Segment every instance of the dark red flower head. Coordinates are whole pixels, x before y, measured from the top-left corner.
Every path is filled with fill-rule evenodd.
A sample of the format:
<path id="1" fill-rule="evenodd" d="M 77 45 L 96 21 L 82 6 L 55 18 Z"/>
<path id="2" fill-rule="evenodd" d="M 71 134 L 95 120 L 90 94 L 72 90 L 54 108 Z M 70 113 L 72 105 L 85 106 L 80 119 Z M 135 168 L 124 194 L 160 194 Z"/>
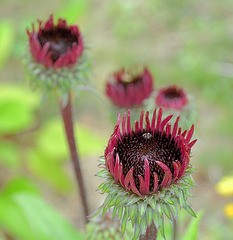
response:
<path id="1" fill-rule="evenodd" d="M 165 108 L 171 108 L 175 109 L 180 110 L 185 106 L 188 104 L 188 99 L 184 90 L 174 85 L 175 86 L 171 86 L 159 89 L 155 100 L 156 101 L 156 105 Z"/>
<path id="2" fill-rule="evenodd" d="M 114 131 L 109 140 L 108 145 L 105 151 L 105 166 L 118 182 L 127 190 L 131 190 L 138 195 L 147 195 L 153 192 L 157 192 L 159 188 L 162 188 L 168 186 L 172 183 L 178 181 L 184 174 L 189 164 L 191 148 L 195 144 L 196 140 L 191 141 L 194 130 L 193 124 L 189 131 L 185 130 L 184 133 L 178 125 L 179 118 L 178 116 L 172 128 L 169 121 L 172 117 L 172 114 L 162 120 L 162 109 L 159 109 L 158 114 L 155 108 L 151 122 L 149 119 L 149 112 L 146 112 L 145 119 L 145 128 L 143 125 L 144 111 L 141 112 L 140 121 L 135 121 L 135 129 L 131 129 L 130 110 L 128 112 L 127 121 L 126 118 L 126 112 L 123 116 L 122 124 L 120 114 L 118 114 L 118 120 Z M 120 130 L 120 125 L 122 125 L 122 130 Z"/>
<path id="3" fill-rule="evenodd" d="M 147 68 L 146 67 L 142 73 L 135 76 L 133 76 L 125 71 L 124 69 L 114 73 L 108 80 L 106 84 L 106 95 L 110 98 L 113 103 L 119 107 L 124 108 L 126 108 L 139 107 L 143 105 L 143 100 L 149 97 L 153 89 L 153 80 L 151 75 Z"/>
<path id="4" fill-rule="evenodd" d="M 83 42 L 82 37 L 77 26 L 76 25 L 68 26 L 66 20 L 59 18 L 57 23 L 55 26 L 53 19 L 52 14 L 47 21 L 43 25 L 42 21 L 38 20 L 39 28 L 37 32 L 33 23 L 32 28 L 32 32 L 26 30 L 29 37 L 30 48 L 32 56 L 35 62 L 43 64 L 46 67 L 50 67 L 59 68 L 74 65 L 82 54 L 83 50 Z"/>

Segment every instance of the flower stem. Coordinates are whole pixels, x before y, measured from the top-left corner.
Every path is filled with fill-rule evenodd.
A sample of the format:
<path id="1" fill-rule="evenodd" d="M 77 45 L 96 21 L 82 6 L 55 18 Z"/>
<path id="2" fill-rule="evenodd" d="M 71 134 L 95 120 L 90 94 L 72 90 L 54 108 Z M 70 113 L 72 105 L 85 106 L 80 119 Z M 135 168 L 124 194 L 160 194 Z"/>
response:
<path id="1" fill-rule="evenodd" d="M 83 182 L 82 174 L 80 166 L 79 159 L 77 152 L 76 144 L 74 134 L 74 129 L 72 115 L 72 111 L 71 96 L 69 92 L 68 95 L 68 101 L 66 105 L 64 107 L 60 97 L 58 97 L 60 110 L 62 117 L 65 129 L 67 140 L 69 147 L 71 157 L 77 182 L 79 187 L 79 191 L 81 196 L 82 202 L 83 210 L 85 217 L 85 221 L 87 224 L 88 220 L 87 216 L 89 215 L 88 206 L 86 198 L 86 194 Z"/>
<path id="2" fill-rule="evenodd" d="M 177 240 L 176 235 L 177 237 L 177 222 L 174 218 L 173 223 L 173 240 Z"/>
<path id="3" fill-rule="evenodd" d="M 140 236 L 140 238 L 138 239 L 143 240 L 156 240 L 157 238 L 157 229 L 156 227 L 153 223 L 149 226 L 147 226 L 147 229 L 145 234 Z"/>

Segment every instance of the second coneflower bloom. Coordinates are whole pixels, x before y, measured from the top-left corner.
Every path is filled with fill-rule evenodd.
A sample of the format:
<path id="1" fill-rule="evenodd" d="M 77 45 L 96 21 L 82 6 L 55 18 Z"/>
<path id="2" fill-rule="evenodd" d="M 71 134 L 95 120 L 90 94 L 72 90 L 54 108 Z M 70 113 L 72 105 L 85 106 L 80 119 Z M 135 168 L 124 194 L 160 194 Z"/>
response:
<path id="1" fill-rule="evenodd" d="M 116 72 L 111 76 L 109 78 L 106 84 L 106 94 L 111 101 L 114 105 L 120 108 L 135 108 L 143 106 L 143 101 L 148 98 L 153 90 L 153 80 L 151 74 L 146 67 L 143 72 L 136 75 L 133 75 L 127 72 L 123 69 Z"/>
<path id="2" fill-rule="evenodd" d="M 191 139 L 194 132 L 194 125 L 188 130 L 183 131 L 178 125 L 179 119 L 178 116 L 173 126 L 168 122 L 172 118 L 172 114 L 162 119 L 162 109 L 156 110 L 155 108 L 151 121 L 149 117 L 149 111 L 145 115 L 145 127 L 144 124 L 144 111 L 141 112 L 140 120 L 135 122 L 134 128 L 131 127 L 130 113 L 123 115 L 123 120 L 118 114 L 118 120 L 114 131 L 109 140 L 108 145 L 105 151 L 105 159 L 104 164 L 105 168 L 99 175 L 107 180 L 98 188 L 107 193 L 109 193 L 103 206 L 103 213 L 113 205 L 116 211 L 122 220 L 122 227 L 124 232 L 126 222 L 132 219 L 135 230 L 135 236 L 144 233 L 147 227 L 153 223 L 161 232 L 164 236 L 163 216 L 165 215 L 172 220 L 176 218 L 179 207 L 184 207 L 190 214 L 195 215 L 187 199 L 190 194 L 188 190 L 194 186 L 194 184 L 190 175 L 194 171 L 189 164 L 191 150 L 196 141 Z"/>
<path id="3" fill-rule="evenodd" d="M 60 18 L 55 22 L 52 15 L 44 22 L 38 19 L 38 26 L 37 30 L 34 24 L 32 26 L 32 30 L 27 30 L 29 41 L 29 47 L 31 56 L 27 67 L 33 87 L 40 87 L 46 89 L 54 89 L 58 88 L 60 89 L 69 90 L 73 87 L 71 85 L 82 78 L 80 68 L 83 72 L 83 63 L 84 61 L 83 56 L 84 48 L 83 39 L 78 27 L 75 25 L 68 25 L 65 19 Z"/>
<path id="4" fill-rule="evenodd" d="M 156 95 L 155 102 L 156 100 L 156 106 L 165 108 L 170 109 L 182 110 L 188 103 L 188 98 L 186 93 L 183 89 L 178 87 L 179 86 L 172 85 L 174 86 L 170 86 L 163 88 L 159 89 Z"/>

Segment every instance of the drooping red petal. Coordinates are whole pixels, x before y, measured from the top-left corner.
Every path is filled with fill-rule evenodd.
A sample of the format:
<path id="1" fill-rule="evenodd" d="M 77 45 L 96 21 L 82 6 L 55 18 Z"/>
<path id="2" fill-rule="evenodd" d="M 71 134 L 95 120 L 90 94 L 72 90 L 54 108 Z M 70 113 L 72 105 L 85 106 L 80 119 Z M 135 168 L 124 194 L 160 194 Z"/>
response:
<path id="1" fill-rule="evenodd" d="M 136 119 L 135 121 L 135 132 L 138 132 L 139 130 L 139 123 Z"/>
<path id="2" fill-rule="evenodd" d="M 170 185 L 172 180 L 172 174 L 169 168 L 163 163 L 159 161 L 156 161 L 157 164 L 161 167 L 164 172 L 164 178 L 161 184 L 161 187 L 164 187 Z"/>
<path id="3" fill-rule="evenodd" d="M 153 133 L 155 129 L 156 113 L 157 109 L 155 109 L 153 113 L 153 115 L 151 123 L 151 129 Z"/>
<path id="4" fill-rule="evenodd" d="M 189 143 L 193 135 L 194 131 L 194 125 L 192 125 L 187 135 L 186 139 L 187 143 Z"/>
<path id="5" fill-rule="evenodd" d="M 167 123 L 166 126 L 166 136 L 168 137 L 171 133 L 171 123 Z"/>
<path id="6" fill-rule="evenodd" d="M 160 126 L 160 132 L 163 132 L 164 130 L 165 125 L 166 125 L 173 116 L 174 115 L 170 115 L 166 117 L 162 122 Z"/>
<path id="7" fill-rule="evenodd" d="M 120 160 L 119 162 L 119 156 L 117 152 L 116 159 L 114 170 L 114 177 L 115 181 L 118 181 L 118 176 L 119 168 L 119 164 Z"/>
<path id="8" fill-rule="evenodd" d="M 153 191 L 156 192 L 158 189 L 158 176 L 155 172 L 153 173 L 154 179 L 154 187 Z"/>
<path id="9" fill-rule="evenodd" d="M 149 111 L 147 111 L 146 114 L 146 128 L 148 132 L 150 129 L 150 124 L 149 115 Z"/>
<path id="10" fill-rule="evenodd" d="M 161 121 L 162 117 L 162 110 L 160 107 L 158 114 L 157 120 L 156 131 L 159 131 Z"/>
<path id="11" fill-rule="evenodd" d="M 128 110 L 127 123 L 127 131 L 130 135 L 132 131 L 131 130 L 130 114 L 130 109 Z"/>
<path id="12" fill-rule="evenodd" d="M 144 113 L 144 109 L 141 113 L 140 118 L 140 129 L 142 132 L 143 128 L 143 121 Z"/>
<path id="13" fill-rule="evenodd" d="M 126 127 L 126 113 L 124 113 L 122 123 L 122 134 L 123 136 L 126 132 L 125 125 Z"/>
<path id="14" fill-rule="evenodd" d="M 178 125 L 178 124 L 180 116 L 179 115 L 176 119 L 174 126 L 173 127 L 172 136 L 174 139 L 177 133 Z"/>
<path id="15" fill-rule="evenodd" d="M 173 161 L 174 172 L 173 173 L 173 183 L 178 176 L 180 167 L 179 166 L 177 162 L 179 162 L 178 159 L 177 161 Z"/>

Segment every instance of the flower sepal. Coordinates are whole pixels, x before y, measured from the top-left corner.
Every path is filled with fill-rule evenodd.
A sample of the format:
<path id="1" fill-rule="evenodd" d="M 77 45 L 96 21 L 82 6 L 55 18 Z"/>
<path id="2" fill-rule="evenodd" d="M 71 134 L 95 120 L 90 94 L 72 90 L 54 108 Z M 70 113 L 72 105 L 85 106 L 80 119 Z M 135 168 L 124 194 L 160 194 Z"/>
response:
<path id="1" fill-rule="evenodd" d="M 40 89 L 46 93 L 53 90 L 57 90 L 62 93 L 66 93 L 68 91 L 76 89 L 78 85 L 83 85 L 85 86 L 90 84 L 89 76 L 90 72 L 90 59 L 87 52 L 86 54 L 85 50 L 83 54 L 75 65 L 71 67 L 64 67 L 55 69 L 53 68 L 48 68 L 41 64 L 33 61 L 33 60 L 29 53 L 25 58 L 26 59 L 24 63 L 25 67 L 25 76 L 26 80 L 28 80 L 31 87 L 34 90 Z"/>
<path id="2" fill-rule="evenodd" d="M 113 209 L 112 219 L 116 217 L 123 223 L 121 225 L 122 235 L 127 227 L 127 222 L 131 221 L 134 232 L 134 239 L 136 240 L 141 235 L 145 233 L 148 226 L 153 223 L 160 231 L 161 235 L 165 238 L 164 223 L 165 218 L 172 222 L 177 219 L 179 209 L 183 208 L 191 215 L 195 217 L 196 215 L 187 199 L 192 194 L 188 191 L 194 187 L 194 183 L 191 175 L 194 170 L 191 166 L 189 166 L 180 180 L 171 184 L 170 186 L 161 188 L 158 192 L 147 195 L 138 196 L 130 190 L 126 190 L 118 183 L 107 169 L 102 169 L 97 175 L 106 180 L 97 188 L 102 194 L 107 193 L 108 195 L 99 210 L 104 216 L 112 207 Z M 102 166 L 104 164 L 104 160 L 100 160 Z"/>

